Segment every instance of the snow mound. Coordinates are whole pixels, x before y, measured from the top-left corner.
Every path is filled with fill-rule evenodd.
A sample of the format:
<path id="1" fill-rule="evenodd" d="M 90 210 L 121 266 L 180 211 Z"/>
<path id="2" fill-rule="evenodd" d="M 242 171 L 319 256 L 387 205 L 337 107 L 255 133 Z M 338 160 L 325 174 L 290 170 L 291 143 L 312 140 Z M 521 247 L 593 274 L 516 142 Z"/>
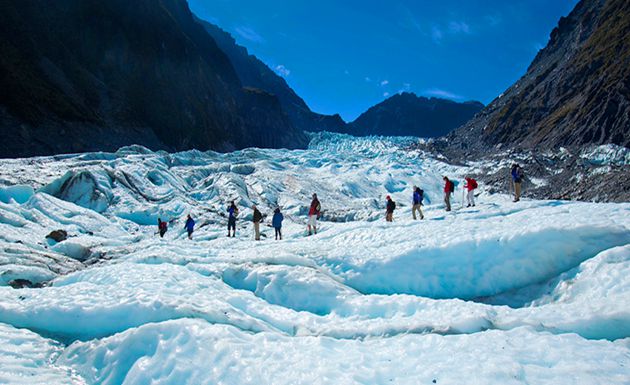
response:
<path id="1" fill-rule="evenodd" d="M 33 187 L 25 185 L 13 185 L 15 186 L 0 187 L 0 201 L 6 203 L 11 203 L 11 200 L 21 204 L 26 202 L 34 193 Z"/>
<path id="2" fill-rule="evenodd" d="M 493 383 L 510 384 L 533 383 L 624 383 L 627 379 L 627 347 L 607 341 L 592 343 L 573 335 L 540 334 L 528 328 L 521 328 L 508 332 L 489 332 L 458 336 L 417 335 L 411 334 L 382 339 L 350 340 L 310 337 L 288 337 L 271 333 L 246 333 L 229 326 L 214 325 L 192 320 L 179 320 L 147 325 L 101 340 L 75 343 L 66 350 L 58 362 L 73 367 L 91 383 L 106 385 L 146 382 L 179 385 L 183 383 L 206 384 L 353 384 L 358 383 L 381 384 L 433 384 L 482 384 Z"/>
<path id="3" fill-rule="evenodd" d="M 63 347 L 58 343 L 52 340 L 43 338 L 35 333 L 0 323 L 0 383 L 4 384 L 19 385 L 45 384 L 66 385 L 79 385 L 86 384 L 82 378 L 74 373 L 71 369 L 50 364 L 63 352 Z"/>

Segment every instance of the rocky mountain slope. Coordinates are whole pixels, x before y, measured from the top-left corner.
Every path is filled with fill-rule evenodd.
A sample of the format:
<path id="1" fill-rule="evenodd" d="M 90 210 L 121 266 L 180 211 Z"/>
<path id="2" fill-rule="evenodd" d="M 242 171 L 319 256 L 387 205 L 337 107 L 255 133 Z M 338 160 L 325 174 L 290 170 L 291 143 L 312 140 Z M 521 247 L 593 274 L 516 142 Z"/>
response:
<path id="1" fill-rule="evenodd" d="M 591 144 L 613 144 L 630 147 L 630 3 L 626 0 L 582 0 L 568 16 L 561 18 L 558 25 L 552 32 L 547 46 L 539 52 L 523 77 L 496 99 L 474 118 L 447 138 L 449 147 L 469 151 L 486 151 L 489 146 L 521 148 L 556 148 L 562 146 L 579 146 Z"/>
<path id="2" fill-rule="evenodd" d="M 264 91 L 243 87 L 230 61 L 204 29 L 194 20 L 185 0 L 143 0 L 133 1 L 61 0 L 53 2 L 40 0 L 0 3 L 0 102 L 0 153 L 2 157 L 24 156 L 97 150 L 114 150 L 123 145 L 140 144 L 156 149 L 179 150 L 192 148 L 226 150 L 248 146 L 271 147 L 303 147 L 307 142 L 305 135 L 288 120 L 277 97 Z"/>
<path id="3" fill-rule="evenodd" d="M 474 101 L 461 103 L 438 98 L 419 97 L 412 93 L 404 92 L 393 96 L 372 107 L 347 126 L 346 133 L 359 136 L 373 135 L 435 137 L 445 135 L 455 128 L 465 123 L 483 108 L 483 104 Z"/>
<path id="4" fill-rule="evenodd" d="M 510 191 L 509 170 L 511 162 L 519 162 L 526 170 L 524 195 L 531 198 L 627 202 L 630 198 L 630 159 L 627 154 L 630 147 L 630 2 L 622 0 L 581 0 L 567 17 L 561 18 L 557 27 L 552 31 L 547 46 L 539 52 L 523 77 L 468 122 L 445 137 L 419 146 L 446 157 L 452 162 L 466 164 L 483 163 L 495 166 L 479 167 L 476 177 L 495 191 Z M 585 154 L 602 151 L 613 153 L 614 162 L 591 162 Z"/>
<path id="5" fill-rule="evenodd" d="M 307 131 L 315 132 L 322 131 L 340 132 L 344 130 L 346 124 L 338 114 L 332 115 L 319 114 L 311 111 L 302 98 L 294 92 L 282 77 L 278 75 L 254 55 L 250 55 L 245 47 L 238 45 L 233 37 L 227 32 L 215 25 L 200 19 L 196 19 L 214 39 L 221 50 L 227 55 L 234 67 L 239 78 L 243 85 L 263 90 L 278 97 L 283 109 L 287 114 L 291 123 L 295 126 Z"/>

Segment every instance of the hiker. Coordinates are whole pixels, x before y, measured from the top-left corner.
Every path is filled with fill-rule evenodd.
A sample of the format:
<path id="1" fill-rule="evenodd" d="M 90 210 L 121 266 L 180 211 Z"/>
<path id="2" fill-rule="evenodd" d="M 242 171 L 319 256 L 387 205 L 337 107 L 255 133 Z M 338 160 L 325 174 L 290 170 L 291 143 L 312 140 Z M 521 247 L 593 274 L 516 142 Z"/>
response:
<path id="1" fill-rule="evenodd" d="M 252 220 L 254 225 L 255 239 L 255 240 L 259 241 L 260 239 L 260 222 L 261 222 L 263 218 L 261 212 L 257 209 L 256 205 L 252 205 L 253 213 L 253 218 Z"/>
<path id="2" fill-rule="evenodd" d="M 418 219 L 417 218 L 416 215 L 416 211 L 418 212 L 421 220 L 425 218 L 424 217 L 421 208 L 423 200 L 423 190 L 416 186 L 414 186 L 413 189 L 413 196 L 412 215 L 414 220 Z"/>
<path id="3" fill-rule="evenodd" d="M 444 193 L 444 201 L 446 205 L 446 212 L 451 211 L 451 205 L 450 201 L 451 195 L 454 191 L 454 183 L 451 181 L 445 176 L 443 178 L 444 182 L 445 180 Z"/>
<path id="4" fill-rule="evenodd" d="M 308 215 L 309 217 L 307 227 L 308 235 L 312 235 L 311 228 L 317 235 L 317 219 L 319 219 L 320 212 L 321 210 L 321 206 L 316 194 L 314 193 L 312 196 L 312 201 L 310 206 Z"/>
<path id="5" fill-rule="evenodd" d="M 465 180 L 466 182 L 464 187 L 467 189 L 467 203 L 468 201 L 467 207 L 475 206 L 474 197 L 474 191 L 478 186 L 476 180 L 470 177 L 466 177 Z"/>
<path id="6" fill-rule="evenodd" d="M 158 231 L 160 235 L 161 238 L 163 238 L 165 233 L 167 232 L 168 226 L 167 222 L 161 220 L 161 218 L 158 218 Z"/>
<path id="7" fill-rule="evenodd" d="M 395 202 L 391 199 L 391 196 L 387 195 L 386 200 L 387 200 L 386 207 L 386 221 L 389 222 L 393 222 L 393 214 L 396 207 L 396 206 Z"/>
<path id="8" fill-rule="evenodd" d="M 520 200 L 521 190 L 521 185 L 523 177 L 523 171 L 521 167 L 517 163 L 513 163 L 511 170 L 511 175 L 513 183 L 514 189 L 514 198 L 513 202 L 517 202 Z"/>
<path id="9" fill-rule="evenodd" d="M 272 219 L 272 226 L 274 227 L 275 231 L 275 239 L 278 240 L 278 237 L 281 241 L 282 239 L 282 235 L 281 231 L 283 218 L 283 214 L 280 212 L 280 208 L 276 208 Z"/>
<path id="10" fill-rule="evenodd" d="M 239 212 L 238 208 L 235 204 L 234 201 L 231 201 L 231 205 L 228 207 L 227 212 L 229 213 L 228 222 L 228 237 L 232 236 L 231 235 L 230 231 L 232 228 L 233 232 L 232 237 L 235 237 L 236 229 L 236 217 L 238 216 L 238 212 Z"/>
<path id="11" fill-rule="evenodd" d="M 192 235 L 194 230 L 195 222 L 192 218 L 190 214 L 189 214 L 186 221 L 185 226 L 184 226 L 188 234 L 188 239 L 192 240 Z"/>

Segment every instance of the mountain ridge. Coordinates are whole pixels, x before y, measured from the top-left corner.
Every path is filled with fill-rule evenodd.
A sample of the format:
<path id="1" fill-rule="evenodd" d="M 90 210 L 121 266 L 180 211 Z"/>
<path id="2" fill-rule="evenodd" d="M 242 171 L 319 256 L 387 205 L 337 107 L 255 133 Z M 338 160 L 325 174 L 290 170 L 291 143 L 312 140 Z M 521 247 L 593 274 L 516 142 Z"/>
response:
<path id="1" fill-rule="evenodd" d="M 536 56 L 523 76 L 475 117 L 446 137 L 446 146 L 455 151 L 482 152 L 493 147 L 503 149 L 507 147 L 524 148 L 556 148 L 564 146 L 582 146 L 592 144 L 614 144 L 630 147 L 630 3 L 622 0 L 581 0 L 567 17 L 562 17 L 550 35 L 549 42 Z"/>
<path id="2" fill-rule="evenodd" d="M 403 92 L 394 95 L 371 107 L 347 126 L 346 133 L 362 136 L 374 135 L 413 136 L 432 138 L 445 135 L 470 119 L 483 108 L 483 104 L 476 101 L 469 101 L 461 103 L 446 99 L 430 97 L 418 96 L 410 92 Z"/>
<path id="3" fill-rule="evenodd" d="M 5 139 L 0 147 L 3 156 L 26 156 L 97 150 L 114 150 L 123 145 L 140 144 L 151 148 L 175 151 L 196 148 L 202 150 L 230 150 L 252 146 L 265 147 L 305 147 L 307 137 L 288 120 L 275 96 L 244 89 L 229 60 L 206 31 L 194 21 L 185 0 L 134 1 L 61 0 L 52 3 L 41 0 L 26 0 L 18 3 L 3 3 L 0 14 L 0 86 L 7 91 L 0 98 L 0 133 Z"/>
<path id="4" fill-rule="evenodd" d="M 284 78 L 276 73 L 267 65 L 255 56 L 249 53 L 246 47 L 238 45 L 232 35 L 218 26 L 195 16 L 196 21 L 201 24 L 231 61 L 241 82 L 245 86 L 261 89 L 277 96 L 283 108 L 293 125 L 304 130 L 313 132 L 324 131 L 338 132 L 343 130 L 346 124 L 338 114 L 328 115 L 313 112 L 299 95 L 289 86 Z"/>

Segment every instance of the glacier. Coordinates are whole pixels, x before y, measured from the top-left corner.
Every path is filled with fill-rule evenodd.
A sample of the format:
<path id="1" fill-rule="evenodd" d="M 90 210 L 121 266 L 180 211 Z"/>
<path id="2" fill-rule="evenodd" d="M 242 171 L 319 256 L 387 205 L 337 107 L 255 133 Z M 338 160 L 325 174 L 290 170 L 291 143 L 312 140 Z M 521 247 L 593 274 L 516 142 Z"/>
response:
<path id="1" fill-rule="evenodd" d="M 527 200 L 514 204 L 509 195 L 492 193 L 480 184 L 476 207 L 463 208 L 460 183 L 454 197 L 454 212 L 444 212 L 442 200 L 442 175 L 461 181 L 472 166 L 448 164 L 442 157 L 416 149 L 417 138 L 356 137 L 317 132 L 307 150 L 249 149 L 228 153 L 190 151 L 172 154 L 132 145 L 113 153 L 85 153 L 23 159 L 3 159 L 0 177 L 0 384 L 474 384 L 581 383 L 627 384 L 630 376 L 630 204 Z M 313 192 L 317 193 L 324 209 L 318 235 L 306 237 L 306 213 Z M 411 219 L 411 188 L 416 184 L 425 190 L 424 221 Z M 240 207 L 236 238 L 226 238 L 226 207 L 234 199 Z M 274 241 L 270 213 L 279 205 L 285 216 L 283 241 Z M 251 205 L 255 204 L 264 214 L 262 241 L 254 242 Z M 384 221 L 386 195 L 398 202 L 393 224 Z M 188 213 L 198 222 L 191 242 L 183 224 Z M 164 239 L 156 235 L 158 217 L 170 223 Z M 55 230 L 66 230 L 68 238 L 58 243 L 46 235 Z M 598 162 L 628 162 L 627 157 L 598 157 Z"/>

